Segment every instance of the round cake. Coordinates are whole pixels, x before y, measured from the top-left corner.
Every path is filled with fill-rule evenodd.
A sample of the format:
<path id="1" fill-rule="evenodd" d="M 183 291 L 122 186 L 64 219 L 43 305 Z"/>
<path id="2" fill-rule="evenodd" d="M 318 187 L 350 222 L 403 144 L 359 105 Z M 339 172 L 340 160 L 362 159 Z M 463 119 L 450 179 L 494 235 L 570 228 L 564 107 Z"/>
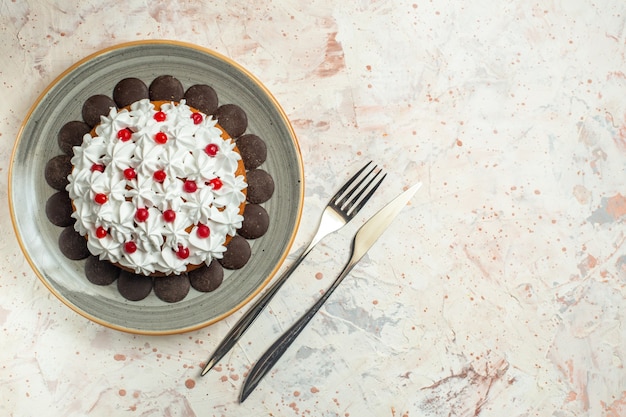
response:
<path id="1" fill-rule="evenodd" d="M 181 102 L 154 102 L 145 98 L 119 110 L 112 108 L 107 116 L 103 116 L 91 133 L 84 136 L 82 145 L 73 148 L 72 172 L 68 177 L 67 191 L 74 207 L 74 229 L 87 238 L 87 245 L 91 253 L 135 273 L 145 275 L 166 275 L 179 274 L 223 256 L 228 237 L 233 237 L 242 224 L 246 184 L 243 162 L 234 142 L 227 133 L 219 128 L 215 119 Z"/>

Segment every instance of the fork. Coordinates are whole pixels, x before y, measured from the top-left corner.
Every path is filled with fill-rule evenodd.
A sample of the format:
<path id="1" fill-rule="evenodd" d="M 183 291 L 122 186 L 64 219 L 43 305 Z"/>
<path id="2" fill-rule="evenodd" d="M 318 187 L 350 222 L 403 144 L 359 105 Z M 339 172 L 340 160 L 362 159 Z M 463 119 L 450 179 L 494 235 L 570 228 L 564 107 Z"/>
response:
<path id="1" fill-rule="evenodd" d="M 330 200 L 323 212 L 315 235 L 302 253 L 294 262 L 252 306 L 232 328 L 214 352 L 201 372 L 201 376 L 205 375 L 238 341 L 290 276 L 314 247 L 326 236 L 342 228 L 361 210 L 385 178 L 385 173 L 375 184 L 374 182 L 383 171 L 379 170 L 372 176 L 377 167 L 375 164 L 356 184 L 352 186 L 359 177 L 373 162 L 369 162 L 344 184 Z"/>

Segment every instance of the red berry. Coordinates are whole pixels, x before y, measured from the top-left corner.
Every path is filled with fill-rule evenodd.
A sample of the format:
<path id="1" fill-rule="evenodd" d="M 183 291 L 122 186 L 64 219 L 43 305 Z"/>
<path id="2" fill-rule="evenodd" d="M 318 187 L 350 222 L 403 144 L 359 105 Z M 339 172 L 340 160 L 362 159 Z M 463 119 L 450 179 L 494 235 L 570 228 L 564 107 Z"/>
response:
<path id="1" fill-rule="evenodd" d="M 197 230 L 197 236 L 200 238 L 208 238 L 210 235 L 210 229 L 207 225 L 201 224 L 199 224 Z"/>
<path id="2" fill-rule="evenodd" d="M 197 185 L 195 181 L 190 180 L 186 180 L 184 183 L 183 187 L 184 191 L 188 193 L 192 193 L 196 191 L 197 189 Z"/>
<path id="3" fill-rule="evenodd" d="M 219 190 L 222 186 L 223 185 L 222 181 L 218 178 L 214 178 L 209 181 L 209 183 L 214 190 Z"/>
<path id="4" fill-rule="evenodd" d="M 168 139 L 167 135 L 163 132 L 159 132 L 155 135 L 154 139 L 156 143 L 160 144 L 164 144 L 166 143 Z"/>
<path id="5" fill-rule="evenodd" d="M 108 232 L 107 231 L 104 227 L 100 226 L 96 229 L 96 231 L 95 233 L 97 238 L 101 239 L 107 236 Z"/>
<path id="6" fill-rule="evenodd" d="M 174 221 L 176 217 L 176 213 L 174 210 L 168 209 L 163 212 L 163 218 L 165 222 L 174 222 Z"/>
<path id="7" fill-rule="evenodd" d="M 124 177 L 128 180 L 132 180 L 132 179 L 136 178 L 136 171 L 132 168 L 126 168 L 123 172 Z"/>
<path id="8" fill-rule="evenodd" d="M 185 259 L 189 257 L 190 253 L 189 249 L 180 245 L 178 245 L 178 250 L 176 251 L 176 255 L 181 259 Z"/>
<path id="9" fill-rule="evenodd" d="M 164 112 L 160 111 L 159 111 L 155 113 L 153 117 L 158 122 L 162 122 L 166 120 L 166 115 Z"/>
<path id="10" fill-rule="evenodd" d="M 215 144 L 210 144 L 205 147 L 205 152 L 210 156 L 215 156 L 217 153 L 219 149 L 217 145 Z"/>
<path id="11" fill-rule="evenodd" d="M 193 112 L 195 113 L 192 113 L 190 117 L 191 117 L 194 123 L 194 124 L 198 125 L 198 124 L 202 123 L 203 119 L 203 115 L 197 112 Z"/>
<path id="12" fill-rule="evenodd" d="M 124 243 L 124 249 L 126 253 L 130 254 L 134 253 L 137 249 L 137 245 L 133 242 L 131 241 Z"/>
<path id="13" fill-rule="evenodd" d="M 101 164 L 96 164 L 94 163 L 91 168 L 92 173 L 94 171 L 104 172 L 105 166 Z"/>
<path id="14" fill-rule="evenodd" d="M 97 204 L 101 205 L 105 204 L 108 200 L 107 194 L 99 193 L 95 195 L 94 200 Z"/>
<path id="15" fill-rule="evenodd" d="M 132 132 L 127 128 L 123 129 L 121 129 L 117 134 L 117 138 L 124 142 L 130 140 L 132 135 Z"/>
<path id="16" fill-rule="evenodd" d="M 162 170 L 158 170 L 154 172 L 153 177 L 156 182 L 161 183 L 166 179 L 167 175 L 165 171 Z"/>
<path id="17" fill-rule="evenodd" d="M 148 209 L 144 208 L 138 208 L 135 215 L 135 219 L 139 222 L 143 222 L 147 220 L 149 216 L 149 212 Z"/>

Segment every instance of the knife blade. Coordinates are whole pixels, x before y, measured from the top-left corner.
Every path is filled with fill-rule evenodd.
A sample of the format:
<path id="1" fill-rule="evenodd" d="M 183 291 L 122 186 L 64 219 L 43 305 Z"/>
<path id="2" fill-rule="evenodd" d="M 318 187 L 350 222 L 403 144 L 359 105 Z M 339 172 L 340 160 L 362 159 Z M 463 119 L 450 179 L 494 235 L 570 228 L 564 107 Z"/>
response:
<path id="1" fill-rule="evenodd" d="M 250 370 L 241 390 L 239 402 L 245 401 L 267 373 L 268 373 L 321 307 L 343 280 L 389 226 L 421 186 L 421 183 L 417 183 L 402 193 L 375 214 L 359 228 L 352 241 L 350 258 L 341 272 L 329 288 L 305 314 L 288 329 L 280 338 L 275 341 Z"/>

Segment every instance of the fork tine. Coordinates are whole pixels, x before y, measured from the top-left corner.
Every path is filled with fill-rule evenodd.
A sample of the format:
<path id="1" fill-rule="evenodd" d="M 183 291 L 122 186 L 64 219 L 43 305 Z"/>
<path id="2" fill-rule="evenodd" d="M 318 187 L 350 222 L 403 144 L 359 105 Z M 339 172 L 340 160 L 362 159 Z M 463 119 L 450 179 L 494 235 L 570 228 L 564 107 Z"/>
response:
<path id="1" fill-rule="evenodd" d="M 352 184 L 367 167 L 372 163 L 371 159 L 365 166 L 364 166 L 347 181 L 336 193 L 331 199 L 331 201 L 336 202 L 343 194 Z M 373 170 L 375 167 L 371 169 Z"/>
<path id="2" fill-rule="evenodd" d="M 372 161 L 370 161 L 346 183 L 338 193 L 333 197 L 334 203 L 336 206 L 340 207 L 344 206 L 354 193 L 354 192 L 358 190 L 371 174 L 377 167 L 375 164 L 356 185 L 349 190 L 346 194 L 342 196 L 346 189 L 351 186 L 354 181 L 358 178 L 362 171 L 370 165 Z"/>
<path id="3" fill-rule="evenodd" d="M 366 191 L 381 172 L 380 170 L 357 195 L 353 200 L 348 203 L 344 209 L 346 213 L 350 218 L 357 214 L 360 209 L 364 206 L 374 193 L 383 181 L 387 174 L 384 174 L 380 179 L 369 191 L 362 199 L 360 199 L 361 195 Z M 355 207 L 354 205 L 358 200 L 358 203 Z"/>
<path id="4" fill-rule="evenodd" d="M 381 170 L 375 173 L 363 187 L 363 185 L 373 170 L 372 170 L 347 194 L 345 198 L 342 199 L 341 203 L 336 204 L 343 212 L 347 213 L 352 206 L 359 198 L 368 188 L 378 176 L 381 172 Z M 352 199 L 352 194 L 357 191 L 358 191 L 357 195 Z M 377 167 L 375 165 L 374 169 Z"/>

